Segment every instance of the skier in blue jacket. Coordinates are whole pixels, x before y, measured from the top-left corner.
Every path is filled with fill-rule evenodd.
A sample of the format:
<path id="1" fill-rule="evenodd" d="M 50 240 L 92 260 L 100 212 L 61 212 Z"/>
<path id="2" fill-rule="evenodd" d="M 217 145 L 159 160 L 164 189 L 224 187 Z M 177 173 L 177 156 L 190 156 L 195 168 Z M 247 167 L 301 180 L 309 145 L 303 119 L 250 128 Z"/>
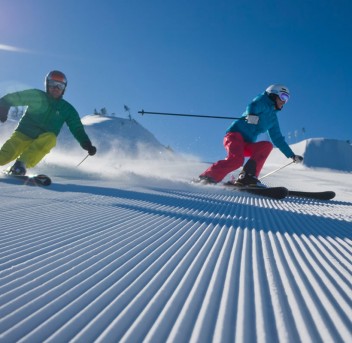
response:
<path id="1" fill-rule="evenodd" d="M 287 157 L 292 159 L 297 163 L 302 161 L 303 157 L 294 154 L 294 153 L 286 142 L 281 132 L 277 116 L 278 110 L 280 112 L 289 99 L 290 93 L 285 85 L 275 84 L 268 87 L 265 92 L 257 96 L 247 107 L 241 118 L 233 122 L 226 132 L 223 143 L 227 153 L 227 157 L 223 160 L 216 162 L 200 175 L 199 178 L 202 183 L 218 183 L 229 173 L 243 166 L 243 170 L 241 171 L 237 180 L 232 182 L 236 185 L 243 186 L 251 185 L 263 186 L 258 179 L 261 170 L 266 160 L 273 148 L 273 143 Z M 266 141 L 256 142 L 258 134 L 268 132 L 272 142 Z M 250 157 L 244 166 L 245 157 Z"/>

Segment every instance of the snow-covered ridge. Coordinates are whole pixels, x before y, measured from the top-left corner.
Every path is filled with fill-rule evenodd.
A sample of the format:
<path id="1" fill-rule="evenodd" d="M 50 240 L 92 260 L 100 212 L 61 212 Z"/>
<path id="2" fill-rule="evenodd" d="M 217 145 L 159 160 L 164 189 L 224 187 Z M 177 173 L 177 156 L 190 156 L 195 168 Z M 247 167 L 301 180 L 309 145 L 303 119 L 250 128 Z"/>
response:
<path id="1" fill-rule="evenodd" d="M 341 141 L 332 139 L 327 139 L 322 138 L 318 139 L 308 139 L 306 142 L 306 146 L 304 154 L 305 162 L 306 167 L 316 167 L 327 168 L 344 171 L 352 171 L 352 144 L 345 141 Z"/>
<path id="2" fill-rule="evenodd" d="M 87 115 L 82 118 L 82 122 L 85 127 L 87 133 L 91 140 L 98 149 L 99 153 L 105 154 L 114 152 L 118 158 L 127 157 L 135 159 L 143 155 L 144 158 L 165 158 L 172 157 L 172 152 L 159 142 L 154 135 L 133 119 L 126 119 L 112 116 L 94 115 Z M 59 143 L 63 146 L 71 145 L 73 139 L 67 129 L 62 134 L 59 138 Z"/>
<path id="3" fill-rule="evenodd" d="M 292 145 L 290 146 L 295 153 L 304 157 L 303 165 L 309 168 L 324 168 L 347 172 L 352 172 L 352 143 L 335 139 L 317 138 L 311 138 Z M 278 149 L 274 149 L 268 160 L 269 163 L 273 163 L 282 164 L 287 163 L 287 160 Z"/>

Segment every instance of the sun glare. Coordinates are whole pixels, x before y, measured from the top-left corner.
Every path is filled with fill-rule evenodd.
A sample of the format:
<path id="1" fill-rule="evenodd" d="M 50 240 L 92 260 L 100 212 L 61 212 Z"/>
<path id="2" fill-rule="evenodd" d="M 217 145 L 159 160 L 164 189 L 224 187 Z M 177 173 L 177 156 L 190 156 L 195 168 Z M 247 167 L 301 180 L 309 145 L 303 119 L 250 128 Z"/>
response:
<path id="1" fill-rule="evenodd" d="M 15 52 L 27 53 L 31 51 L 21 48 L 12 46 L 3 44 L 0 44 L 0 50 L 4 51 Z"/>

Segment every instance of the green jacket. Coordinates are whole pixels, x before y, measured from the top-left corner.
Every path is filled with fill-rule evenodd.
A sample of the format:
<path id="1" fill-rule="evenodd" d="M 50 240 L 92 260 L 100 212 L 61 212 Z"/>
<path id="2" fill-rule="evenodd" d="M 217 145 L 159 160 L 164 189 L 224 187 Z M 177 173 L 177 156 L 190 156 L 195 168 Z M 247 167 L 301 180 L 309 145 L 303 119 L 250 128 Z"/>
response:
<path id="1" fill-rule="evenodd" d="M 48 132 L 52 132 L 57 136 L 62 128 L 63 124 L 66 123 L 73 135 L 80 144 L 84 145 L 91 142 L 85 131 L 77 111 L 72 105 L 63 99 L 55 99 L 43 91 L 36 89 L 31 89 L 12 93 L 6 95 L 0 99 L 0 107 L 4 108 L 8 110 L 11 106 L 28 106 L 18 125 L 15 130 L 20 132 L 34 139 L 38 137 L 41 134 Z"/>

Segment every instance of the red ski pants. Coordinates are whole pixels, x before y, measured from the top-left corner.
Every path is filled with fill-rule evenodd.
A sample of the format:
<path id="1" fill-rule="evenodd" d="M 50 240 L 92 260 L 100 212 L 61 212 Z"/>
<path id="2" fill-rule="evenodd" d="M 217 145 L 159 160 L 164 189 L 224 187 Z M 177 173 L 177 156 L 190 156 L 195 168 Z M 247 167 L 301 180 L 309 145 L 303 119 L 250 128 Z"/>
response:
<path id="1" fill-rule="evenodd" d="M 273 148 L 273 144 L 268 141 L 263 141 L 252 143 L 245 142 L 241 134 L 237 132 L 230 132 L 225 135 L 223 144 L 227 152 L 227 157 L 223 160 L 218 161 L 211 166 L 204 172 L 200 175 L 211 177 L 214 181 L 219 182 L 229 173 L 237 169 L 243 165 L 246 157 L 250 157 L 250 160 L 254 161 L 255 169 L 255 176 L 258 176 L 266 160 Z"/>

